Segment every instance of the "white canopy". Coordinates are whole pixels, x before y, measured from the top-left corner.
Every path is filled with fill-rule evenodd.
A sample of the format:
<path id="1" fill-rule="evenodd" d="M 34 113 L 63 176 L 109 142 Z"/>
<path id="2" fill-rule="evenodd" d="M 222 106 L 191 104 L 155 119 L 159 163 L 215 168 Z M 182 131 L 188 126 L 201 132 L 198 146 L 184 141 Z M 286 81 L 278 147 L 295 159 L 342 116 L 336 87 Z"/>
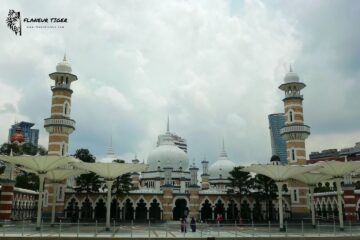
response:
<path id="1" fill-rule="evenodd" d="M 11 164 L 21 165 L 25 167 L 27 169 L 34 171 L 38 173 L 46 173 L 49 171 L 56 169 L 65 165 L 72 162 L 78 162 L 78 160 L 73 157 L 63 156 L 0 156 L 0 159 L 6 162 L 13 163 Z"/>
<path id="2" fill-rule="evenodd" d="M 109 179 L 114 179 L 117 177 L 126 173 L 135 172 L 139 172 L 144 171 L 147 169 L 147 165 L 143 164 L 139 164 L 119 163 L 93 163 L 77 162 L 72 164 L 74 166 L 80 169 L 82 169 L 93 172 L 104 178 Z"/>
<path id="3" fill-rule="evenodd" d="M 317 165 L 305 165 L 307 166 L 299 165 L 283 165 L 261 164 L 254 164 L 249 166 L 242 169 L 241 171 L 250 172 L 251 172 L 264 175 L 269 177 L 278 182 L 284 181 L 297 175 L 314 170 L 315 170 L 321 167 Z"/>
<path id="4" fill-rule="evenodd" d="M 322 161 L 316 164 L 317 165 L 322 167 L 319 170 L 319 172 L 338 178 L 342 178 L 346 175 L 347 175 L 359 169 L 360 169 L 360 162 L 354 161 L 343 162 L 332 160 L 330 161 Z"/>
<path id="5" fill-rule="evenodd" d="M 319 172 L 306 172 L 308 173 L 304 173 L 297 175 L 296 175 L 291 178 L 302 182 L 308 185 L 315 185 L 318 183 L 329 179 L 333 177 Z"/>

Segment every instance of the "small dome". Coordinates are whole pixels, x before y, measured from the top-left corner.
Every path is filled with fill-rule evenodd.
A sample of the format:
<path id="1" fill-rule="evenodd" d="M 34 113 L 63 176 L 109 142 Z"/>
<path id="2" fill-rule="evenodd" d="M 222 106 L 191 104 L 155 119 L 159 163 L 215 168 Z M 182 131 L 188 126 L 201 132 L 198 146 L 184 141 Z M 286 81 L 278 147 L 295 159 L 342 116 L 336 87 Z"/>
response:
<path id="1" fill-rule="evenodd" d="M 72 72 L 72 69 L 70 65 L 66 60 L 66 55 L 65 55 L 62 62 L 58 63 L 56 67 L 56 70 L 57 72 L 70 73 Z"/>
<path id="2" fill-rule="evenodd" d="M 298 82 L 299 82 L 299 76 L 294 72 L 293 71 L 290 65 L 290 71 L 285 75 L 284 80 L 285 83 Z"/>
<path id="3" fill-rule="evenodd" d="M 280 162 L 280 160 L 279 156 L 275 155 L 273 155 L 270 160 L 270 162 Z"/>
<path id="4" fill-rule="evenodd" d="M 212 164 L 209 168 L 209 171 L 210 179 L 217 179 L 221 178 L 224 179 L 228 179 L 230 176 L 229 172 L 232 171 L 235 166 L 236 166 L 235 163 L 228 159 L 227 152 L 226 154 L 224 142 L 223 143 L 223 148 L 221 153 L 219 157 L 216 162 Z"/>
<path id="5" fill-rule="evenodd" d="M 166 167 L 170 167 L 174 170 L 179 170 L 180 168 L 183 170 L 188 170 L 189 166 L 189 160 L 185 152 L 169 141 L 164 143 L 153 150 L 150 153 L 147 160 L 147 164 L 149 165 L 149 170 L 157 170 L 160 165 L 161 170 L 162 169 Z"/>
<path id="6" fill-rule="evenodd" d="M 10 139 L 12 143 L 22 143 L 26 140 L 25 139 L 24 135 L 23 135 L 20 127 L 17 127 L 16 130 L 16 132 L 12 135 Z"/>

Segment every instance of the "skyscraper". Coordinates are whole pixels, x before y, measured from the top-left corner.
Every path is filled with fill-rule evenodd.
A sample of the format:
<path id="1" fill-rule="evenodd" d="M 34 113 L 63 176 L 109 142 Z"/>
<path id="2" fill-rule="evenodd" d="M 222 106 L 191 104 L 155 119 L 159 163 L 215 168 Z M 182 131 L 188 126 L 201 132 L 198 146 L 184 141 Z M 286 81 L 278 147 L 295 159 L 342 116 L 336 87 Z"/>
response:
<path id="1" fill-rule="evenodd" d="M 280 129 L 284 127 L 285 125 L 285 118 L 283 113 L 274 113 L 276 114 L 272 114 L 268 115 L 269 125 L 270 134 L 271 140 L 272 155 L 276 155 L 279 156 L 281 163 L 286 164 L 287 164 L 287 153 L 286 144 L 285 140 L 281 137 L 280 133 Z"/>
<path id="2" fill-rule="evenodd" d="M 9 130 L 8 142 L 9 140 L 9 143 L 11 139 L 11 135 L 12 137 L 16 131 L 16 128 L 20 127 L 21 131 L 24 136 L 25 140 L 23 141 L 26 143 L 30 143 L 36 146 L 38 145 L 39 131 L 39 129 L 31 129 L 35 124 L 33 123 L 22 121 L 21 122 L 13 124 Z"/>

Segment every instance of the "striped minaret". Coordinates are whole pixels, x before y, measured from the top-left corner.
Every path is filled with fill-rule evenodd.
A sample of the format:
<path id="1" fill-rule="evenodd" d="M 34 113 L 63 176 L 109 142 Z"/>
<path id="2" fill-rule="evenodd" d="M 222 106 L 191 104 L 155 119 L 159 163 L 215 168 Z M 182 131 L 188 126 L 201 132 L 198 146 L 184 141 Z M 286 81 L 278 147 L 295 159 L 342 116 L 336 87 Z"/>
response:
<path id="1" fill-rule="evenodd" d="M 303 98 L 300 91 L 306 86 L 304 83 L 300 82 L 298 75 L 292 71 L 291 66 L 289 71 L 286 75 L 284 79 L 284 83 L 279 86 L 280 89 L 285 92 L 285 98 L 283 99 L 285 112 L 285 126 L 280 130 L 280 134 L 286 142 L 287 148 L 287 159 L 289 164 L 306 164 L 306 157 L 305 142 L 306 138 L 310 135 L 310 127 L 304 124 L 303 108 L 302 104 Z"/>
<path id="2" fill-rule="evenodd" d="M 285 126 L 280 130 L 280 134 L 286 142 L 288 164 L 297 164 L 302 165 L 306 164 L 306 158 L 305 141 L 310 134 L 310 127 L 304 124 L 303 108 L 302 104 L 303 98 L 301 91 L 306 85 L 300 81 L 299 77 L 290 66 L 290 71 L 285 76 L 284 83 L 279 86 L 280 89 L 285 92 L 285 97 L 283 100 L 284 104 Z M 309 190 L 305 184 L 297 181 L 288 181 L 288 188 L 291 195 L 291 209 L 293 218 L 308 216 L 309 212 L 307 201 L 307 194 Z"/>
<path id="3" fill-rule="evenodd" d="M 63 61 L 57 64 L 55 72 L 49 74 L 50 79 L 54 81 L 54 86 L 51 86 L 52 95 L 51 114 L 50 118 L 45 119 L 44 127 L 49 134 L 48 155 L 57 156 L 65 156 L 68 154 L 69 136 L 75 129 L 75 121 L 70 118 L 71 110 L 71 98 L 73 91 L 71 88 L 71 83 L 77 80 L 77 76 L 72 73 L 72 69 L 65 56 L 64 55 Z M 54 194 L 53 186 L 56 186 L 57 196 L 55 203 L 57 213 L 63 212 L 64 206 L 64 194 L 66 187 L 65 181 L 61 183 L 52 184 L 46 180 L 45 184 L 44 203 L 44 208 L 45 215 L 51 212 L 51 207 L 53 204 L 53 192 Z"/>

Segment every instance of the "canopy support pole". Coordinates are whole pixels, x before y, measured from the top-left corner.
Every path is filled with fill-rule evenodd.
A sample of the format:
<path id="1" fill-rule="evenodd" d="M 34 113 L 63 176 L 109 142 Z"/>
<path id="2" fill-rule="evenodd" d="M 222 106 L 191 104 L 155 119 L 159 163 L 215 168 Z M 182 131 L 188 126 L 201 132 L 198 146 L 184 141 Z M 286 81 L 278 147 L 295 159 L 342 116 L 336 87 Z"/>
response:
<path id="1" fill-rule="evenodd" d="M 40 173 L 42 174 L 39 174 L 39 193 L 38 197 L 37 212 L 37 221 L 36 230 L 40 230 L 41 226 L 41 222 L 42 206 L 43 198 L 42 200 L 43 195 L 43 191 L 44 183 L 45 174 L 44 173 Z"/>
<path id="2" fill-rule="evenodd" d="M 111 191 L 114 180 L 107 180 L 106 183 L 108 191 L 107 194 L 107 199 L 106 216 L 106 231 L 110 231 L 110 216 L 111 200 Z"/>
<path id="3" fill-rule="evenodd" d="M 278 200 L 279 216 L 279 225 L 280 231 L 285 231 L 284 225 L 283 222 L 283 212 L 282 195 L 282 188 L 283 182 L 276 182 L 276 183 L 278 190 Z"/>
<path id="4" fill-rule="evenodd" d="M 342 206 L 342 199 L 341 192 L 342 194 L 341 182 L 341 178 L 337 178 L 335 179 L 337 190 L 337 202 L 339 219 L 340 227 L 340 231 L 344 231 L 343 211 Z"/>
<path id="5" fill-rule="evenodd" d="M 52 205 L 51 226 L 54 226 L 55 222 L 55 214 L 56 206 L 57 190 L 58 185 L 57 183 L 53 183 L 53 194 Z"/>
<path id="6" fill-rule="evenodd" d="M 313 185 L 309 185 L 310 193 L 311 194 L 310 199 L 311 212 L 312 220 L 312 224 L 313 228 L 316 228 L 315 215 L 314 197 L 314 187 Z"/>

